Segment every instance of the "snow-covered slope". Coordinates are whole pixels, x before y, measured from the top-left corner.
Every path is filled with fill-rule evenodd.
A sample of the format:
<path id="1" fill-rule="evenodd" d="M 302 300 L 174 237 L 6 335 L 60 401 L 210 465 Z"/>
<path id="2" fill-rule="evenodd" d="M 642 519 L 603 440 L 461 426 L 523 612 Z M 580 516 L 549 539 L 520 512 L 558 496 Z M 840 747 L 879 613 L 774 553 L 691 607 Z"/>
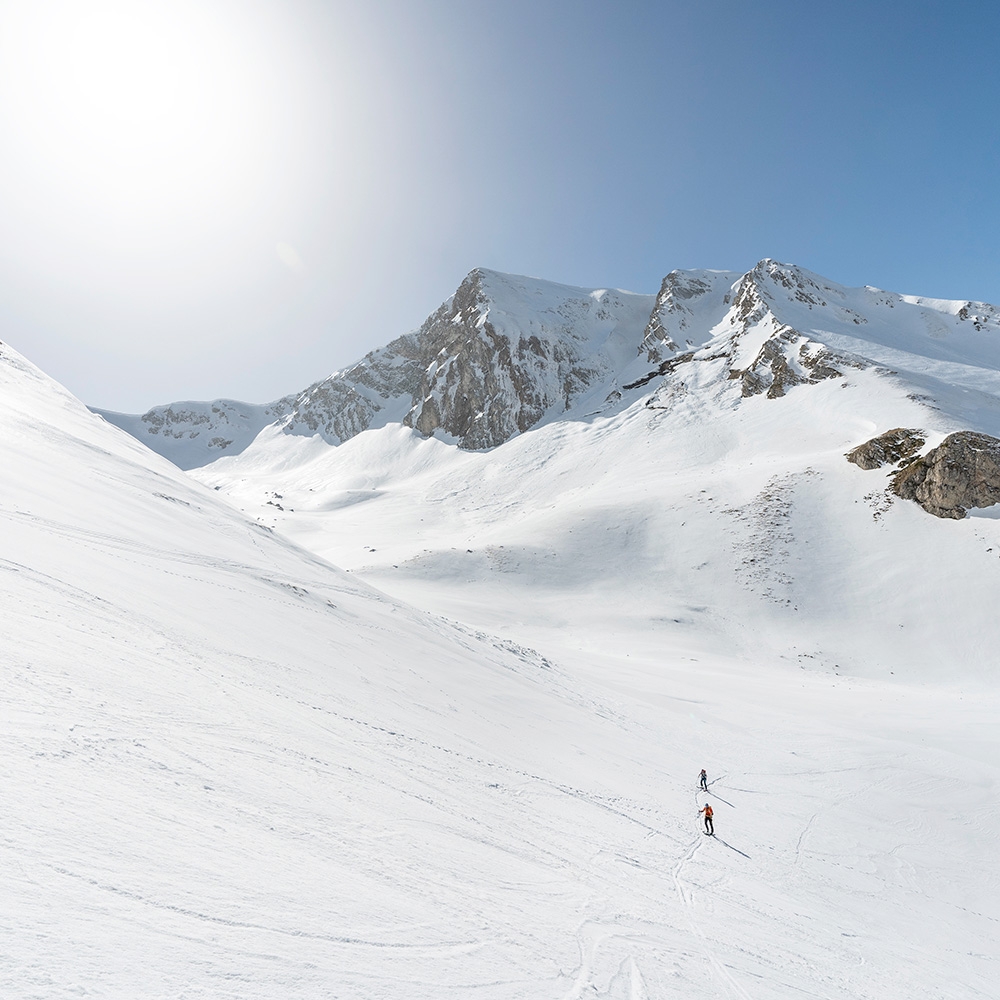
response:
<path id="1" fill-rule="evenodd" d="M 476 581 L 467 612 L 478 620 L 498 603 L 482 593 L 515 588 L 514 617 L 521 602 L 542 592 L 561 607 L 569 590 L 588 592 L 557 620 L 585 630 L 613 607 L 667 630 L 717 634 L 734 656 L 753 651 L 872 676 L 898 671 L 935 677 L 956 654 L 969 672 L 992 675 L 992 645 L 1000 640 L 991 611 L 1000 581 L 1000 548 L 989 507 L 951 531 L 887 491 L 886 471 L 864 472 L 844 461 L 847 450 L 892 427 L 919 428 L 928 451 L 956 430 L 1000 433 L 1000 324 L 996 310 L 983 304 L 937 302 L 836 285 L 801 269 L 766 260 L 741 278 L 719 272 L 673 272 L 665 279 L 642 338 L 643 354 L 618 356 L 618 389 L 593 410 L 594 400 L 482 454 L 471 454 L 391 424 L 331 447 L 320 437 L 292 439 L 277 426 L 266 427 L 245 454 L 199 469 L 198 477 L 314 551 L 370 575 L 380 586 L 452 615 L 466 599 L 463 581 Z"/>
<path id="2" fill-rule="evenodd" d="M 995 816 L 998 745 L 989 715 L 996 710 L 998 627 L 993 611 L 1000 588 L 1000 528 L 992 508 L 946 523 L 889 493 L 886 471 L 864 471 L 844 460 L 848 449 L 893 426 L 920 428 L 930 449 L 959 428 L 998 433 L 1000 347 L 991 306 L 923 300 L 834 285 L 797 268 L 766 261 L 745 276 L 674 273 L 667 278 L 645 330 L 638 365 L 603 405 L 542 424 L 486 453 L 471 453 L 397 425 L 368 431 L 332 449 L 319 438 L 294 441 L 268 428 L 243 456 L 198 471 L 245 510 L 387 590 L 469 626 L 531 648 L 644 717 L 669 725 L 695 753 L 769 774 L 783 787 L 764 794 L 758 779 L 733 781 L 741 794 L 725 797 L 723 820 L 762 838 L 745 854 L 776 850 L 787 824 L 797 831 L 793 852 L 756 883 L 725 874 L 676 891 L 685 902 L 699 896 L 745 956 L 769 952 L 769 969 L 729 953 L 711 968 L 711 989 L 721 996 L 867 996 L 918 993 L 958 997 L 989 995 L 986 970 L 995 964 L 997 848 L 978 839 L 967 861 L 989 884 L 969 886 L 968 924 L 943 902 L 956 872 L 950 851 L 984 815 Z M 828 938 L 833 926 L 841 943 L 863 941 L 860 952 L 797 956 L 828 971 L 805 985 L 782 978 L 787 964 L 770 950 L 776 939 Z M 603 978 L 586 966 L 575 993 L 632 996 L 627 963 Z M 770 884 L 784 885 L 797 902 L 783 930 L 766 924 Z M 915 750 L 932 746 L 953 756 L 959 771 L 941 781 Z M 975 959 L 958 941 L 972 927 L 988 943 Z M 953 811 L 964 768 L 980 776 L 957 812 Z M 678 981 L 658 980 L 663 995 L 699 991 L 678 972 Z M 846 764 L 835 749 L 847 732 L 859 755 Z M 780 764 L 804 753 L 817 756 L 793 776 Z M 876 844 L 872 852 L 840 866 L 859 844 Z M 790 731 L 812 742 L 812 751 L 783 740 Z M 649 861 L 630 852 L 625 862 L 642 873 Z M 615 919 L 605 941 L 617 942 L 622 923 Z M 860 869 L 877 880 L 862 889 Z"/>
<path id="3" fill-rule="evenodd" d="M 2 737 L 4 897 L 0 992 L 4 997 L 417 997 L 543 995 L 568 991 L 582 973 L 579 930 L 595 893 L 624 907 L 632 890 L 616 880 L 617 860 L 590 864 L 599 824 L 646 833 L 651 806 L 639 796 L 634 820 L 618 804 L 637 781 L 655 789 L 665 775 L 640 763 L 624 785 L 612 775 L 620 754 L 637 757 L 652 733 L 615 721 L 598 695 L 531 651 L 442 623 L 390 600 L 251 522 L 98 418 L 4 345 L 0 350 L 0 427 L 5 475 L 0 591 L 5 639 Z M 685 808 L 666 826 L 666 837 L 693 843 Z"/>
<path id="4" fill-rule="evenodd" d="M 531 628 L 515 634 L 523 642 L 541 642 L 538 624 L 589 636 L 586 642 L 618 644 L 619 629 L 636 627 L 668 639 L 709 636 L 733 656 L 784 658 L 789 663 L 874 677 L 942 678 L 953 672 L 995 681 L 1000 628 L 992 611 L 1000 588 L 1000 526 L 991 507 L 948 527 L 913 504 L 890 495 L 885 471 L 863 471 L 843 457 L 851 446 L 890 426 L 922 426 L 932 447 L 955 427 L 955 421 L 910 394 L 906 383 L 873 367 L 791 390 L 784 398 L 744 397 L 724 358 L 687 364 L 645 396 L 612 417 L 549 424 L 487 453 L 468 453 L 400 427 L 365 433 L 337 448 L 263 435 L 246 455 L 198 471 L 204 482 L 227 493 L 241 508 L 322 555 L 363 574 L 382 588 L 480 627 L 513 627 L 532 605 Z"/>
<path id="5" fill-rule="evenodd" d="M 675 272 L 643 309 L 596 321 L 573 350 L 599 373 L 530 428 L 489 451 L 466 450 L 379 411 L 366 430 L 342 440 L 269 424 L 243 452 L 197 470 L 207 490 L 92 414 L 6 347 L 0 347 L 0 461 L 5 471 L 0 599 L 5 621 L 5 694 L 0 744 L 6 783 L 2 835 L 5 869 L 0 994 L 6 997 L 609 998 L 987 998 L 995 994 L 1000 895 L 995 595 L 1000 571 L 1000 526 L 989 509 L 944 522 L 885 492 L 886 476 L 845 462 L 848 448 L 891 426 L 921 427 L 930 447 L 961 426 L 996 432 L 990 316 L 987 309 L 892 298 L 857 322 L 835 316 L 875 292 L 821 289 L 822 279 L 766 261 L 747 276 Z M 945 333 L 908 336 L 895 318 L 927 312 Z M 449 399 L 449 373 L 476 369 L 445 354 L 437 399 Z M 697 811 L 708 800 L 716 808 L 716 839 L 700 834 Z M 848 338 L 885 315 L 883 331 L 860 347 Z M 541 383 L 556 362 L 539 332 Z M 453 326 L 477 328 L 475 295 Z M 510 345 L 513 330 L 493 304 L 488 315 Z M 712 780 L 708 796 L 694 788 L 702 765 Z"/>

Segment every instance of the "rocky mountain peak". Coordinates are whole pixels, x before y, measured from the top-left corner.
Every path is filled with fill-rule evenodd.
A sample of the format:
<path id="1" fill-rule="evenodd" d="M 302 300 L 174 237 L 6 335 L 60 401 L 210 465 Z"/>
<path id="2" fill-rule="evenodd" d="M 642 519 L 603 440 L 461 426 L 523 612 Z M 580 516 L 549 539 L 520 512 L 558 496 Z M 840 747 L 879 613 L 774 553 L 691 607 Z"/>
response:
<path id="1" fill-rule="evenodd" d="M 342 442 L 366 429 L 397 421 L 426 435 L 441 434 L 467 449 L 491 448 L 535 425 L 549 413 L 564 413 L 633 356 L 654 297 L 606 289 L 587 289 L 476 268 L 465 277 L 456 291 L 414 331 L 365 356 L 361 361 L 302 391 L 279 428 L 287 434 L 319 434 L 332 443 Z"/>
<path id="2" fill-rule="evenodd" d="M 566 412 L 592 387 L 613 372 L 622 359 L 618 355 L 633 348 L 651 305 L 650 297 L 604 289 L 589 290 L 477 269 L 466 278 L 452 299 L 428 319 L 416 334 L 419 354 L 425 361 L 410 409 L 403 422 L 426 435 L 443 430 L 465 448 L 491 448 L 537 424 L 548 412 Z"/>
<path id="3" fill-rule="evenodd" d="M 704 341 L 706 330 L 711 329 L 713 319 L 720 319 L 725 307 L 725 297 L 740 276 L 737 272 L 700 270 L 673 270 L 664 278 L 643 335 L 640 351 L 645 353 L 647 362 L 659 363 L 683 350 L 687 350 Z"/>
<path id="4" fill-rule="evenodd" d="M 794 302 L 810 310 L 814 307 L 826 308 L 832 299 L 843 299 L 842 290 L 803 268 L 765 258 L 739 280 L 727 302 L 732 306 L 730 317 L 732 326 L 740 326 L 745 330 L 758 323 L 770 313 L 780 312 L 783 306 Z"/>
<path id="5" fill-rule="evenodd" d="M 1000 369 L 1000 314 L 993 306 L 969 301 L 949 302 L 837 285 L 800 267 L 765 257 L 746 273 L 708 270 L 672 270 L 654 297 L 608 288 L 587 289 L 477 267 L 468 273 L 453 294 L 417 328 L 301 391 L 265 407 L 232 402 L 170 404 L 139 417 L 103 412 L 106 417 L 186 469 L 244 450 L 264 428 L 288 435 L 318 436 L 336 445 L 366 430 L 396 423 L 469 449 L 492 448 L 545 421 L 609 413 L 648 392 L 654 408 L 684 383 L 714 384 L 713 393 L 737 390 L 740 397 L 780 398 L 793 387 L 841 377 L 860 367 L 897 365 L 901 352 L 914 351 L 920 367 L 961 357 L 995 372 Z"/>

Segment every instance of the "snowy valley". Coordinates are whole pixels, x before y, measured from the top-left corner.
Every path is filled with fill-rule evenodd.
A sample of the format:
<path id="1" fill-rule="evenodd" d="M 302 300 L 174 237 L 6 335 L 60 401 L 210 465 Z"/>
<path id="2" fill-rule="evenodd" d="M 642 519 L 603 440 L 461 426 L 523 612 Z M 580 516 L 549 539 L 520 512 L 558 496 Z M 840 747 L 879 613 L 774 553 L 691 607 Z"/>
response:
<path id="1" fill-rule="evenodd" d="M 899 461 L 864 469 L 844 456 L 894 427 L 919 431 L 918 461 L 960 431 L 1000 437 L 1000 314 L 993 306 L 846 288 L 799 268 L 765 260 L 749 272 L 671 271 L 657 295 L 567 286 L 477 269 L 421 327 L 310 387 L 263 406 L 229 401 L 169 404 L 139 416 L 90 411 L 6 344 L 0 346 L 5 692 L 0 740 L 6 777 L 0 994 L 6 997 L 371 998 L 823 998 L 994 997 L 1000 955 L 999 679 L 1000 505 L 936 516 L 891 489 Z M 717 836 L 703 835 L 698 810 L 712 802 Z"/>

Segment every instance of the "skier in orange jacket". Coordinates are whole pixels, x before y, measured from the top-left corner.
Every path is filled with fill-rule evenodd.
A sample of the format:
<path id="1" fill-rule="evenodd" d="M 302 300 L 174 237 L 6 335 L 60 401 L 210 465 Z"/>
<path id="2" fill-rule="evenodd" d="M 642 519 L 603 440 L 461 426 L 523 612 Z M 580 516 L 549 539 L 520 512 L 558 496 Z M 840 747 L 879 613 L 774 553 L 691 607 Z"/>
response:
<path id="1" fill-rule="evenodd" d="M 705 832 L 709 835 L 714 835 L 713 810 L 710 804 L 706 803 L 703 809 L 699 810 L 699 814 L 704 814 Z"/>

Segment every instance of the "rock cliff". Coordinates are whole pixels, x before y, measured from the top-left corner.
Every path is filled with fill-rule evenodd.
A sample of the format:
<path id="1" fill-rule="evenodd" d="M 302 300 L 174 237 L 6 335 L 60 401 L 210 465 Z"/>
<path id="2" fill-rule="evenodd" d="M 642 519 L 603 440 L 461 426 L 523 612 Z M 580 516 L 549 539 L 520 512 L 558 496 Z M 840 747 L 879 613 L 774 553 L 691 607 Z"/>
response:
<path id="1" fill-rule="evenodd" d="M 960 519 L 965 517 L 969 508 L 989 507 L 1000 501 L 1000 439 L 971 430 L 951 434 L 925 456 L 910 463 L 894 476 L 891 488 L 898 496 L 915 501 L 927 511 L 937 517 Z"/>

